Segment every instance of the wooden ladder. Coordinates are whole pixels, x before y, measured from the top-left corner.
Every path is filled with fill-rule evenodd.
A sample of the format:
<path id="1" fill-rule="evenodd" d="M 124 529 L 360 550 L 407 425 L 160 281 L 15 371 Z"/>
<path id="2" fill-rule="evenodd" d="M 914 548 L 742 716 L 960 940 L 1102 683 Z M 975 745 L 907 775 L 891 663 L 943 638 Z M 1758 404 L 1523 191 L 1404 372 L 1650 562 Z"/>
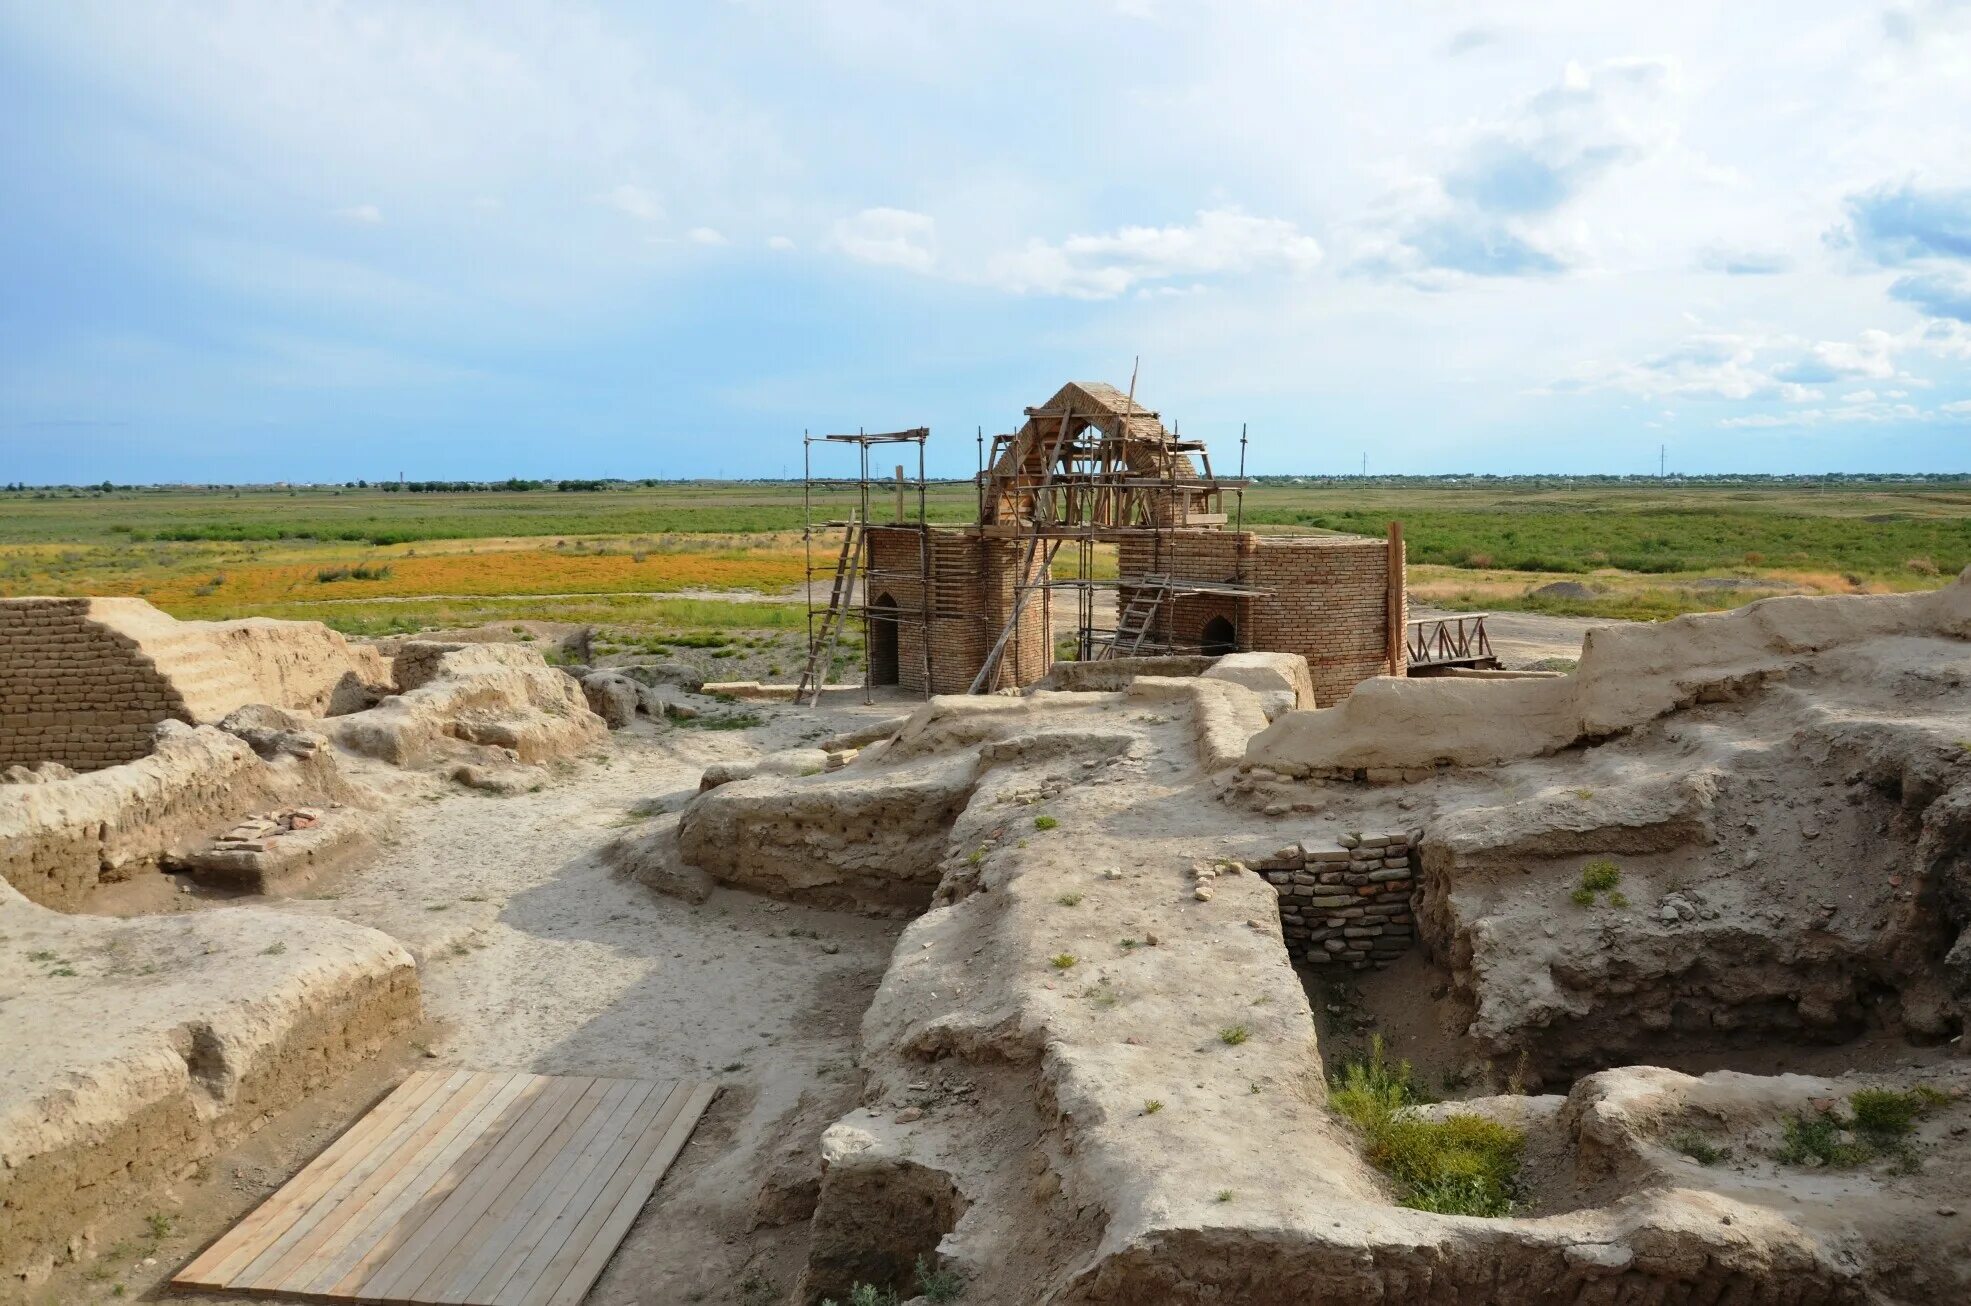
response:
<path id="1" fill-rule="evenodd" d="M 861 563 L 863 524 L 852 512 L 845 530 L 828 607 L 824 613 L 820 630 L 812 635 L 806 663 L 796 691 L 795 700 L 817 704 L 830 672 L 847 618 L 847 607 L 853 600 Z"/>
<path id="2" fill-rule="evenodd" d="M 1114 640 L 1108 645 L 1107 658 L 1133 656 L 1140 652 L 1168 595 L 1169 584 L 1166 578 L 1146 575 L 1119 615 Z"/>

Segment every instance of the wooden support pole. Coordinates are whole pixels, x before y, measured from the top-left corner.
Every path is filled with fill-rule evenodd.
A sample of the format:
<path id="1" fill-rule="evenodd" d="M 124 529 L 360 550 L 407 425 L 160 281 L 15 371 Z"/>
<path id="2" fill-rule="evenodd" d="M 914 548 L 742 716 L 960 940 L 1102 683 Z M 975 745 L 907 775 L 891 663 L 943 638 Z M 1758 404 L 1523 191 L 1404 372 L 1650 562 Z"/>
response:
<path id="1" fill-rule="evenodd" d="M 1387 587 L 1386 598 L 1387 658 L 1390 676 L 1403 675 L 1402 662 L 1405 646 L 1405 609 L 1406 571 L 1403 529 L 1401 521 L 1389 521 L 1387 529 Z"/>

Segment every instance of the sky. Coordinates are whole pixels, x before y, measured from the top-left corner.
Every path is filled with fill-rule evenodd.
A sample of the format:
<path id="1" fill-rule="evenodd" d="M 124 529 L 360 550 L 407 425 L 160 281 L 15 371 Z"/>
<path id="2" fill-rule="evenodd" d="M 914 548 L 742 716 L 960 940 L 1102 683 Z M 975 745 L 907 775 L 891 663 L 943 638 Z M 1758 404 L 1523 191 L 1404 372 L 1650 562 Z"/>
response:
<path id="1" fill-rule="evenodd" d="M 970 475 L 976 430 L 1006 431 L 1068 379 L 1137 382 L 1138 399 L 1233 464 L 1243 424 L 1257 473 L 1625 473 L 1682 472 L 1971 471 L 1971 0 L 1626 5 L 1095 0 L 702 0 L 694 3 L 0 1 L 0 483 L 799 475 L 802 433 L 930 426 L 933 472 Z"/>

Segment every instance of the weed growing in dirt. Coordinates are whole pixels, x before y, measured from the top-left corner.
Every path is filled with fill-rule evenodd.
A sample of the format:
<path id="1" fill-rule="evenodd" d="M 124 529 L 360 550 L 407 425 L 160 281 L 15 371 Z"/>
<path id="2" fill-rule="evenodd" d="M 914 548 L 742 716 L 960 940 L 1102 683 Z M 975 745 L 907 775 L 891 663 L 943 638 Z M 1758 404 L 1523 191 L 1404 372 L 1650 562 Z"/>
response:
<path id="1" fill-rule="evenodd" d="M 1621 881 L 1621 871 L 1614 862 L 1604 859 L 1589 862 L 1584 868 L 1582 874 L 1582 887 L 1594 892 L 1613 890 Z"/>
<path id="2" fill-rule="evenodd" d="M 1683 1131 L 1669 1140 L 1674 1150 L 1704 1166 L 1711 1166 L 1728 1157 L 1729 1151 L 1715 1146 L 1701 1134 L 1694 1131 Z"/>
<path id="3" fill-rule="evenodd" d="M 1083 895 L 1078 892 L 1068 892 L 1059 896 L 1057 902 L 1062 906 L 1071 908 L 1077 906 L 1082 900 Z"/>
<path id="4" fill-rule="evenodd" d="M 1631 904 L 1624 893 L 1617 890 L 1609 893 L 1607 900 L 1608 905 L 1617 909 L 1625 909 Z"/>
<path id="5" fill-rule="evenodd" d="M 987 850 L 982 845 L 967 855 L 965 861 L 968 866 L 976 867 L 982 863 L 986 855 Z"/>
<path id="6" fill-rule="evenodd" d="M 1903 1137 L 1912 1132 L 1916 1118 L 1925 1110 L 1926 1102 L 1915 1090 L 1907 1092 L 1888 1089 L 1863 1089 L 1852 1094 L 1849 1100 L 1856 1129 L 1872 1138 L 1885 1140 Z"/>
<path id="7" fill-rule="evenodd" d="M 1592 906 L 1596 900 L 1596 896 L 1594 892 L 1584 887 L 1573 889 L 1570 895 L 1570 900 L 1580 907 Z"/>
<path id="8" fill-rule="evenodd" d="M 1235 1195 L 1232 1189 L 1220 1189 L 1215 1196 L 1215 1200 L 1220 1203 L 1229 1203 L 1234 1200 Z"/>
<path id="9" fill-rule="evenodd" d="M 1153 1115 L 1159 1112 L 1163 1109 L 1165 1104 L 1160 1099 L 1147 1099 L 1144 1105 L 1143 1112 L 1146 1115 Z"/>
<path id="10" fill-rule="evenodd" d="M 1330 1081 L 1330 1108 L 1362 1132 L 1369 1160 L 1398 1184 L 1400 1205 L 1437 1213 L 1495 1217 L 1511 1215 L 1518 1202 L 1517 1176 L 1525 1139 L 1523 1132 L 1474 1115 L 1455 1115 L 1439 1120 L 1419 1120 L 1398 1115 L 1403 1108 L 1430 1100 L 1417 1087 L 1408 1061 L 1389 1062 L 1380 1036 L 1374 1036 L 1367 1058 L 1346 1061 Z"/>
<path id="11" fill-rule="evenodd" d="M 154 1240 L 161 1240 L 169 1236 L 175 1228 L 175 1220 L 173 1216 L 163 1213 L 152 1213 L 146 1217 L 146 1224 L 149 1237 Z"/>
<path id="12" fill-rule="evenodd" d="M 1872 1150 L 1857 1141 L 1844 1141 L 1844 1135 L 1853 1138 L 1844 1119 L 1836 1113 L 1822 1111 L 1810 1116 L 1794 1114 L 1784 1122 L 1782 1142 L 1777 1158 L 1784 1163 L 1811 1167 L 1850 1168 L 1871 1159 Z"/>
<path id="13" fill-rule="evenodd" d="M 1241 1024 L 1225 1027 L 1220 1030 L 1218 1036 L 1221 1042 L 1229 1046 L 1237 1046 L 1247 1042 L 1250 1036 L 1250 1032 L 1246 1026 Z"/>
<path id="14" fill-rule="evenodd" d="M 46 973 L 51 977 L 70 978 L 75 977 L 79 974 L 71 965 L 60 965 Z"/>
<path id="15" fill-rule="evenodd" d="M 29 952 L 28 957 L 30 961 L 44 963 L 58 960 L 58 954 L 51 950 L 37 950 Z"/>
<path id="16" fill-rule="evenodd" d="M 277 941 L 262 949 L 261 955 L 268 956 L 276 956 L 284 954 L 287 949 L 285 941 Z"/>
<path id="17" fill-rule="evenodd" d="M 749 729 L 763 724 L 763 718 L 755 713 L 745 712 L 712 714 L 682 715 L 667 706 L 665 716 L 674 726 L 716 731 L 729 731 Z"/>
<path id="18" fill-rule="evenodd" d="M 1053 968 L 1064 971 L 1074 966 L 1078 959 L 1072 954 L 1063 952 L 1050 958 L 1050 964 Z"/>
<path id="19" fill-rule="evenodd" d="M 921 1254 L 915 1262 L 915 1273 L 919 1293 L 931 1302 L 939 1304 L 953 1302 L 963 1295 L 965 1283 L 962 1277 L 949 1270 L 931 1267 Z"/>
<path id="20" fill-rule="evenodd" d="M 846 1306 L 899 1306 L 899 1299 L 894 1291 L 867 1284 L 857 1283 L 852 1288 Z M 843 1306 L 832 1298 L 824 1299 L 823 1306 Z"/>
<path id="21" fill-rule="evenodd" d="M 1035 816 L 1033 824 L 1036 830 L 1045 831 L 1057 828 L 1059 823 L 1057 819 L 1049 815 Z"/>

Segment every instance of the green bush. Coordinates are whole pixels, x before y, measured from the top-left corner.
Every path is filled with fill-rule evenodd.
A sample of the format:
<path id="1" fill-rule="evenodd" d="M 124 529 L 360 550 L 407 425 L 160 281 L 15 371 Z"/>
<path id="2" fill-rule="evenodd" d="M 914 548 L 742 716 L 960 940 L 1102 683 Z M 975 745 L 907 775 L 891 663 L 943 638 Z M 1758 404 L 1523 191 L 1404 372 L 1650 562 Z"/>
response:
<path id="1" fill-rule="evenodd" d="M 1621 882 L 1621 871 L 1615 863 L 1604 858 L 1587 864 L 1582 871 L 1582 887 L 1592 892 L 1600 892 L 1612 890 Z"/>
<path id="2" fill-rule="evenodd" d="M 1926 1110 L 1926 1100 L 1917 1092 L 1886 1089 L 1863 1089 L 1852 1094 L 1849 1100 L 1856 1129 L 1878 1140 L 1896 1139 L 1912 1133 L 1916 1118 Z"/>
<path id="3" fill-rule="evenodd" d="M 1401 1109 L 1431 1100 L 1415 1086 L 1413 1069 L 1407 1061 L 1389 1062 L 1380 1036 L 1375 1036 L 1367 1058 L 1345 1061 L 1330 1082 L 1330 1108 L 1362 1132 L 1369 1161 L 1398 1184 L 1401 1205 L 1438 1213 L 1493 1217 L 1510 1215 L 1518 1205 L 1518 1173 L 1525 1140 L 1523 1132 L 1471 1114 L 1456 1114 L 1437 1121 L 1399 1116 Z"/>

